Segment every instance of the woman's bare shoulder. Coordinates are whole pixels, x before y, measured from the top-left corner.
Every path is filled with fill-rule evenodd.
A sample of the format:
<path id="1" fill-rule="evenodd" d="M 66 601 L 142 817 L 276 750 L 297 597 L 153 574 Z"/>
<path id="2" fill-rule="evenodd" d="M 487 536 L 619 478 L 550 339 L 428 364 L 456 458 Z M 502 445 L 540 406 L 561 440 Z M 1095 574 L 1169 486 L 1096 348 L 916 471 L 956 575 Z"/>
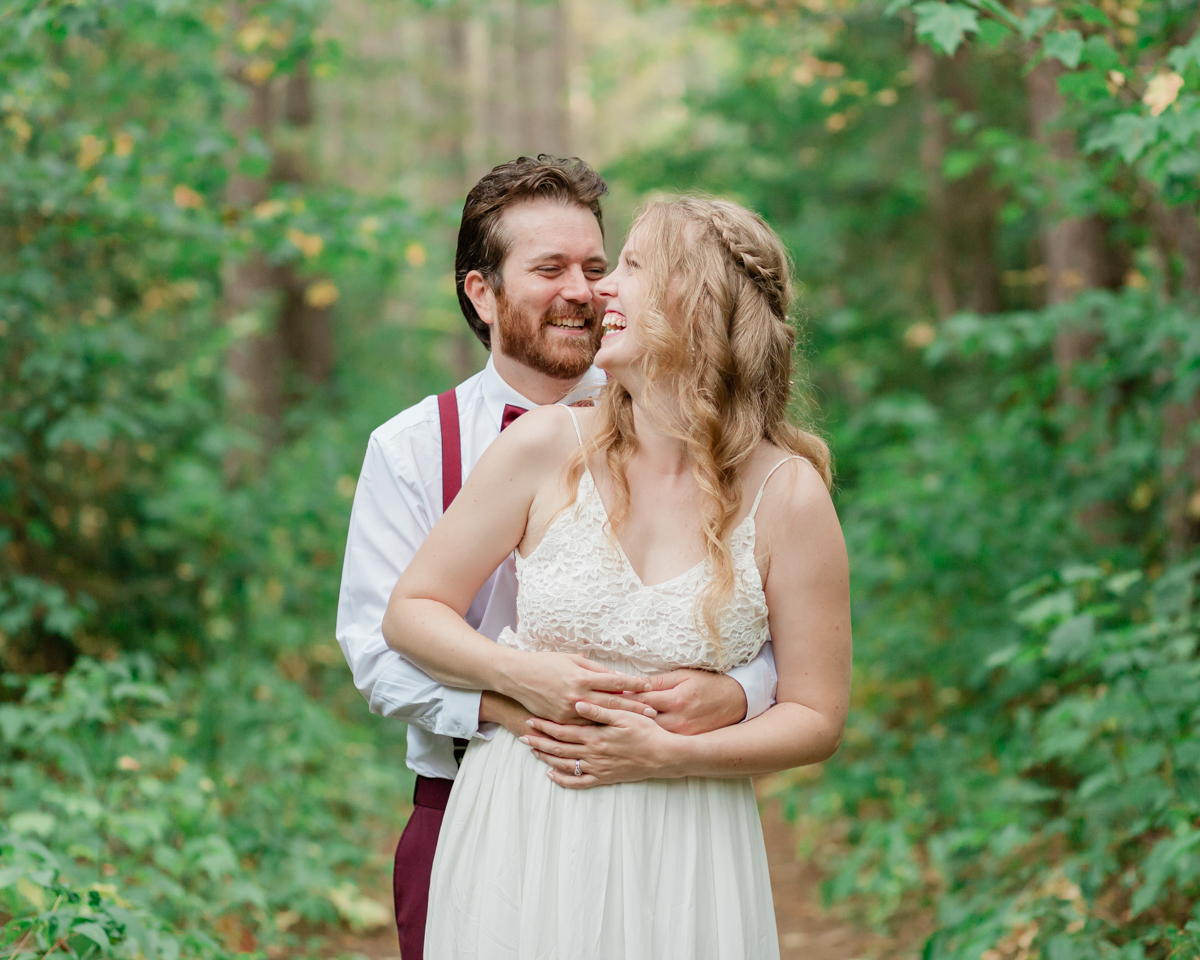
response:
<path id="1" fill-rule="evenodd" d="M 491 446 L 507 458 L 519 458 L 532 463 L 558 462 L 562 460 L 566 452 L 579 446 L 570 410 L 560 405 L 551 404 L 532 409 L 519 417 L 506 428 Z"/>
<path id="2" fill-rule="evenodd" d="M 748 487 L 746 495 L 752 499 L 765 478 L 759 510 L 757 515 L 767 528 L 780 532 L 814 531 L 827 528 L 840 530 L 831 494 L 820 471 L 807 458 L 799 457 L 790 451 L 764 441 L 756 452 L 751 472 L 756 481 L 753 487 Z"/>
<path id="3" fill-rule="evenodd" d="M 804 457 L 764 440 L 755 452 L 749 473 L 760 480 L 770 477 L 764 490 L 764 501 L 771 489 L 788 491 L 793 495 L 798 494 L 806 498 L 821 492 L 829 499 L 828 491 L 823 477 L 814 464 Z"/>

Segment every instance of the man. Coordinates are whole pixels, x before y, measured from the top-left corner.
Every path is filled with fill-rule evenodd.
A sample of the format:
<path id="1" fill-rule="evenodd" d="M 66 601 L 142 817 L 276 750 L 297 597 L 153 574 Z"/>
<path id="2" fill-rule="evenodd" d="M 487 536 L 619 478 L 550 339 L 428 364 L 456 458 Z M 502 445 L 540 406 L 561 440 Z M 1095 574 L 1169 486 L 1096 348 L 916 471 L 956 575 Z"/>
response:
<path id="1" fill-rule="evenodd" d="M 386 646 L 380 627 L 392 587 L 483 451 L 513 418 L 534 405 L 574 401 L 594 395 L 605 379 L 591 364 L 602 334 L 603 303 L 592 289 L 606 272 L 600 200 L 608 188 L 586 163 L 540 156 L 498 166 L 480 180 L 466 198 L 456 254 L 456 281 L 460 305 L 470 327 L 492 354 L 484 370 L 440 397 L 429 397 L 390 420 L 371 435 L 354 500 L 339 600 L 337 635 L 358 687 L 374 712 L 408 722 L 408 766 L 417 773 L 414 810 L 395 853 L 394 896 L 402 960 L 421 960 L 430 875 L 442 817 L 463 748 L 470 737 L 490 737 L 497 723 L 522 737 L 529 714 L 522 705 L 490 691 L 469 691 L 441 686 Z M 654 678 L 654 690 L 634 697 L 597 697 L 603 704 L 657 713 L 655 720 L 674 733 L 700 733 L 756 716 L 772 704 L 775 674 L 769 651 L 729 676 L 682 669 Z M 516 622 L 516 568 L 511 559 L 486 582 L 465 616 L 469 624 L 491 639 Z"/>

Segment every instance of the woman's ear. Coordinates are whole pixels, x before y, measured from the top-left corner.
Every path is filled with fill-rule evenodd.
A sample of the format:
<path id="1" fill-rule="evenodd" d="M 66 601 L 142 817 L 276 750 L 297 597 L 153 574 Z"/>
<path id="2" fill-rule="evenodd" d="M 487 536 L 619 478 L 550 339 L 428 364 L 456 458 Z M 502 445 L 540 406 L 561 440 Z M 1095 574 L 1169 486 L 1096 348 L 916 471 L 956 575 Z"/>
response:
<path id="1" fill-rule="evenodd" d="M 478 270 L 471 270 L 464 279 L 464 290 L 482 321 L 491 327 L 495 324 L 498 312 L 496 295 L 491 286 Z"/>

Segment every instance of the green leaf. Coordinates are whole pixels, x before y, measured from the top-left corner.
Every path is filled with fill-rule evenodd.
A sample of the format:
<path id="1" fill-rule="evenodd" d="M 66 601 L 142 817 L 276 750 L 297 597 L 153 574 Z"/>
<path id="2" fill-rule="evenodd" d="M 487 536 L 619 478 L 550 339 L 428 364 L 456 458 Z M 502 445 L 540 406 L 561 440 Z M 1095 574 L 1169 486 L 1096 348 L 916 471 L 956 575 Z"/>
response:
<path id="1" fill-rule="evenodd" d="M 1095 617 L 1091 614 L 1081 614 L 1065 621 L 1057 626 L 1051 633 L 1045 648 L 1045 656 L 1052 661 L 1078 662 L 1086 656 L 1088 648 L 1095 635 Z"/>
<path id="2" fill-rule="evenodd" d="M 928 0 L 914 6 L 917 16 L 917 37 L 931 42 L 948 55 L 953 54 L 968 33 L 976 33 L 980 29 L 976 13 L 968 7 L 957 3 L 941 3 Z"/>
<path id="3" fill-rule="evenodd" d="M 1118 53 L 1104 37 L 1098 35 L 1087 38 L 1085 42 L 1081 61 L 1089 64 L 1102 71 L 1116 70 L 1122 68 L 1122 62 Z"/>
<path id="4" fill-rule="evenodd" d="M 1043 41 L 1043 52 L 1046 57 L 1058 59 L 1066 66 L 1071 69 L 1077 68 L 1083 51 L 1084 42 L 1081 34 L 1075 30 L 1048 32 Z"/>
<path id="5" fill-rule="evenodd" d="M 948 152 L 943 162 L 943 175 L 948 180 L 956 180 L 968 175 L 979 166 L 982 158 L 976 151 L 957 150 Z"/>
<path id="6" fill-rule="evenodd" d="M 1197 33 L 1187 45 L 1172 49 L 1167 55 L 1166 60 L 1176 71 L 1183 73 L 1191 64 L 1200 64 L 1200 33 Z"/>
<path id="7" fill-rule="evenodd" d="M 1071 11 L 1081 19 L 1088 23 L 1108 27 L 1112 25 L 1110 18 L 1100 9 L 1088 3 L 1079 3 Z"/>
<path id="8" fill-rule="evenodd" d="M 1139 570 L 1131 570 L 1112 576 L 1106 583 L 1106 587 L 1112 592 L 1118 595 L 1122 595 L 1133 585 L 1143 579 L 1143 573 Z"/>
<path id="9" fill-rule="evenodd" d="M 1126 113 L 1118 116 L 1109 123 L 1101 126 L 1085 141 L 1085 152 L 1098 152 L 1114 148 L 1125 163 L 1132 164 L 1158 136 L 1159 126 L 1159 118 Z"/>
<path id="10" fill-rule="evenodd" d="M 979 36 L 982 43 L 989 49 L 997 49 L 1011 34 L 1010 29 L 998 21 L 990 19 L 984 19 L 979 26 Z"/>
<path id="11" fill-rule="evenodd" d="M 75 924 L 71 929 L 71 933 L 81 935 L 87 938 L 103 949 L 107 949 L 110 945 L 109 939 L 104 929 L 100 924 L 93 921 L 86 921 L 84 922 Z"/>
<path id="12" fill-rule="evenodd" d="M 56 820 L 53 815 L 43 811 L 30 810 L 14 814 L 9 820 L 9 827 L 16 835 L 31 834 L 45 837 L 51 834 L 56 825 Z"/>
<path id="13" fill-rule="evenodd" d="M 1052 6 L 1033 7 L 1024 19 L 1021 29 L 1021 33 L 1026 40 L 1031 39 L 1042 29 L 1053 20 L 1056 12 Z"/>
<path id="14" fill-rule="evenodd" d="M 1075 611 L 1075 599 L 1074 592 L 1070 590 L 1062 590 L 1040 598 L 1018 614 L 1016 618 L 1017 622 L 1025 625 L 1040 626 L 1052 621 L 1071 616 Z"/>
<path id="15" fill-rule="evenodd" d="M 1095 581 L 1103 578 L 1104 570 L 1096 565 L 1073 564 L 1062 568 L 1060 575 L 1063 583 L 1076 583 L 1084 581 Z"/>
<path id="16" fill-rule="evenodd" d="M 97 450 L 110 441 L 112 437 L 112 425 L 107 418 L 90 414 L 77 408 L 49 429 L 46 434 L 46 444 L 51 449 L 58 449 L 66 442 L 73 441 L 78 443 L 88 450 Z"/>
<path id="17" fill-rule="evenodd" d="M 0 868 L 0 890 L 5 889 L 13 885 L 21 877 L 25 875 L 26 871 L 23 867 L 7 867 L 5 868 Z"/>
<path id="18" fill-rule="evenodd" d="M 1020 652 L 1021 647 L 1017 644 L 1010 644 L 989 655 L 985 661 L 985 667 L 991 669 L 1005 664 L 1013 660 Z"/>
<path id="19" fill-rule="evenodd" d="M 996 0 L 967 0 L 972 6 L 984 11 L 990 13 L 1004 23 L 1013 28 L 1020 29 L 1022 21 Z M 979 29 L 983 30 L 983 23 Z"/>

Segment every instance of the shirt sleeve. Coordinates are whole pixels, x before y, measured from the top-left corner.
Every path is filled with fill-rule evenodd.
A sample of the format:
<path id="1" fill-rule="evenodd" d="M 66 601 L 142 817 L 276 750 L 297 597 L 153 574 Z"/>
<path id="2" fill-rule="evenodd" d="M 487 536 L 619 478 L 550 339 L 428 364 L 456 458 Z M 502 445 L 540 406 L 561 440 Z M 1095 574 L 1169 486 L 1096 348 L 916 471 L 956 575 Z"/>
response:
<path id="1" fill-rule="evenodd" d="M 750 720 L 762 714 L 776 702 L 777 676 L 771 641 L 767 640 L 763 645 L 758 654 L 750 663 L 730 670 L 728 674 L 740 684 L 745 692 L 747 703 L 747 711 L 743 722 Z"/>
<path id="2" fill-rule="evenodd" d="M 436 734 L 469 739 L 478 733 L 481 692 L 443 686 L 386 645 L 382 632 L 382 621 L 392 589 L 436 521 L 417 481 L 391 466 L 379 437 L 371 436 L 355 494 L 348 534 L 338 606 L 336 636 L 351 670 L 356 687 L 368 701 L 371 712 L 400 719 Z"/>

